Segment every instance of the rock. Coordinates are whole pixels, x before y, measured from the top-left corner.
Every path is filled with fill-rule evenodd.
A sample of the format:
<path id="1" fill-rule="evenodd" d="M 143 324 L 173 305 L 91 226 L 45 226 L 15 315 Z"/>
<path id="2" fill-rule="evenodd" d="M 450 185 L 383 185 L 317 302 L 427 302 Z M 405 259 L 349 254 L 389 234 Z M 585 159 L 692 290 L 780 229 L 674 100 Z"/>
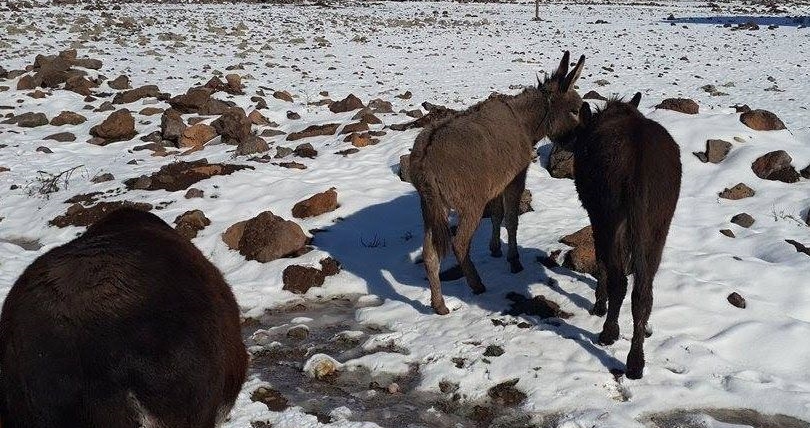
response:
<path id="1" fill-rule="evenodd" d="M 584 100 L 590 99 L 594 99 L 603 101 L 607 101 L 607 98 L 606 98 L 597 92 L 593 90 L 592 90 L 588 92 L 581 98 Z"/>
<path id="2" fill-rule="evenodd" d="M 343 365 L 331 357 L 324 354 L 315 354 L 307 360 L 302 370 L 307 374 L 308 377 L 322 380 L 335 375 L 342 366 Z"/>
<path id="3" fill-rule="evenodd" d="M 293 154 L 299 157 L 314 159 L 319 153 L 314 149 L 312 145 L 308 143 L 304 143 L 299 145 L 293 150 Z"/>
<path id="4" fill-rule="evenodd" d="M 744 298 L 739 294 L 736 292 L 732 292 L 727 298 L 728 302 L 735 307 L 743 309 L 746 308 L 746 302 Z"/>
<path id="5" fill-rule="evenodd" d="M 202 123 L 198 123 L 185 129 L 178 141 L 179 147 L 200 147 L 217 136 L 217 130 L 212 126 Z"/>
<path id="6" fill-rule="evenodd" d="M 40 152 L 48 154 L 52 154 L 54 152 L 49 148 L 44 146 L 40 146 L 35 149 L 36 152 Z"/>
<path id="7" fill-rule="evenodd" d="M 335 259 L 331 257 L 327 257 L 320 260 L 321 270 L 325 276 L 333 276 L 338 274 L 341 270 L 341 266 L 340 262 Z"/>
<path id="8" fill-rule="evenodd" d="M 753 110 L 743 113 L 740 117 L 740 121 L 751 129 L 762 131 L 782 130 L 786 128 L 783 122 L 773 113 L 767 110 L 757 109 L 758 110 Z"/>
<path id="9" fill-rule="evenodd" d="M 270 124 L 270 121 L 257 110 L 253 110 L 248 116 L 248 118 L 252 124 L 266 126 Z"/>
<path id="10" fill-rule="evenodd" d="M 301 117 L 299 113 L 292 111 L 287 111 L 286 116 L 289 120 L 297 120 L 301 119 Z"/>
<path id="11" fill-rule="evenodd" d="M 733 223 L 738 225 L 744 228 L 748 228 L 755 223 L 755 219 L 747 213 L 741 213 L 732 217 L 730 221 Z"/>
<path id="12" fill-rule="evenodd" d="M 97 59 L 85 58 L 75 59 L 70 62 L 74 66 L 84 68 L 95 70 L 99 70 L 103 65 L 102 61 Z"/>
<path id="13" fill-rule="evenodd" d="M 227 245 L 229 249 L 239 251 L 239 243 L 244 231 L 247 221 L 242 221 L 234 224 L 227 229 L 221 236 L 223 242 Z"/>
<path id="14" fill-rule="evenodd" d="M 26 112 L 11 118 L 1 123 L 6 124 L 15 124 L 20 127 L 31 128 L 43 126 L 48 124 L 48 120 L 47 116 L 43 113 L 30 112 Z"/>
<path id="15" fill-rule="evenodd" d="M 563 266 L 569 269 L 579 272 L 594 275 L 597 273 L 597 267 L 595 255 L 595 249 L 593 245 L 583 245 L 575 248 L 566 253 L 563 263 Z"/>
<path id="16" fill-rule="evenodd" d="M 368 108 L 371 108 L 374 113 L 379 113 L 383 114 L 388 113 L 393 113 L 393 107 L 391 102 L 380 99 L 374 99 L 369 102 Z"/>
<path id="17" fill-rule="evenodd" d="M 743 183 L 739 183 L 731 188 L 727 188 L 719 193 L 719 197 L 724 199 L 737 200 L 754 196 L 755 195 L 755 191 Z"/>
<path id="18" fill-rule="evenodd" d="M 316 194 L 309 198 L 295 204 L 292 210 L 293 217 L 298 218 L 304 218 L 317 216 L 329 212 L 333 211 L 338 208 L 337 199 L 337 194 L 334 187 L 324 192 Z"/>
<path id="19" fill-rule="evenodd" d="M 288 134 L 286 141 L 293 141 L 305 138 L 320 136 L 334 135 L 340 125 L 335 123 L 331 124 L 319 125 L 313 125 L 308 127 L 301 131 Z"/>
<path id="20" fill-rule="evenodd" d="M 731 238 L 735 238 L 736 237 L 732 230 L 728 229 L 723 229 L 719 231 L 721 232 L 720 233 L 726 236 Z"/>
<path id="21" fill-rule="evenodd" d="M 487 391 L 487 395 L 493 400 L 500 405 L 511 407 L 519 404 L 527 398 L 526 394 L 518 390 L 515 386 L 518 383 L 519 379 L 514 379 L 509 381 L 501 383 L 491 388 Z"/>
<path id="22" fill-rule="evenodd" d="M 153 207 L 149 204 L 145 203 L 136 203 L 128 201 L 115 201 L 113 202 L 100 202 L 90 207 L 85 207 L 78 203 L 70 206 L 65 214 L 56 217 L 48 222 L 49 224 L 60 228 L 68 226 L 89 226 L 113 211 L 125 207 L 146 211 L 150 211 Z"/>
<path id="23" fill-rule="evenodd" d="M 130 81 L 127 75 L 121 75 L 115 79 L 107 81 L 107 85 L 112 89 L 121 91 L 122 90 L 126 90 L 130 88 Z"/>
<path id="24" fill-rule="evenodd" d="M 404 111 L 405 114 L 410 117 L 418 119 L 424 116 L 424 113 L 419 109 L 413 109 L 415 110 L 410 110 Z"/>
<path id="25" fill-rule="evenodd" d="M 792 158 L 783 150 L 778 150 L 766 154 L 760 157 L 753 162 L 752 167 L 753 172 L 760 178 L 768 180 L 785 182 L 786 183 L 793 183 L 799 181 L 800 177 L 799 174 L 791 164 Z"/>
<path id="26" fill-rule="evenodd" d="M 238 74 L 232 73 L 230 74 L 226 74 L 225 77 L 229 90 L 228 92 L 235 94 L 239 94 L 243 93 L 242 90 L 241 76 Z"/>
<path id="27" fill-rule="evenodd" d="M 363 122 L 359 122 L 346 125 L 343 128 L 340 132 L 340 135 L 366 131 L 370 130 L 369 129 L 367 124 Z"/>
<path id="28" fill-rule="evenodd" d="M 129 90 L 119 93 L 114 97 L 113 102 L 115 104 L 126 104 L 135 102 L 144 98 L 157 98 L 161 96 L 161 93 L 156 85 L 147 85 L 135 89 Z"/>
<path id="29" fill-rule="evenodd" d="M 179 112 L 173 109 L 169 109 L 164 112 L 161 118 L 161 134 L 163 139 L 175 142 L 178 142 L 187 127 L 182 118 Z"/>
<path id="30" fill-rule="evenodd" d="M 276 153 L 275 158 L 283 158 L 289 156 L 293 154 L 293 149 L 287 147 L 279 146 L 276 149 Z"/>
<path id="31" fill-rule="evenodd" d="M 501 346 L 493 345 L 488 345 L 483 354 L 483 356 L 488 357 L 498 357 L 504 354 L 504 350 Z"/>
<path id="32" fill-rule="evenodd" d="M 188 199 L 197 198 L 201 198 L 204 196 L 204 192 L 200 189 L 196 188 L 189 188 L 184 196 L 184 198 Z"/>
<path id="33" fill-rule="evenodd" d="M 71 142 L 76 140 L 76 136 L 72 133 L 68 132 L 61 132 L 44 137 L 45 140 L 53 140 L 59 142 Z"/>
<path id="34" fill-rule="evenodd" d="M 17 84 L 16 89 L 21 91 L 28 90 L 33 90 L 38 86 L 32 75 L 24 75 L 18 80 Z"/>
<path id="35" fill-rule="evenodd" d="M 121 109 L 112 113 L 101 124 L 97 125 L 90 129 L 90 133 L 92 136 L 104 139 L 106 144 L 119 141 L 124 141 L 132 139 L 136 134 L 134 126 L 134 118 L 127 109 Z"/>
<path id="36" fill-rule="evenodd" d="M 216 119 L 212 124 L 215 129 L 222 137 L 222 142 L 226 144 L 235 145 L 245 142 L 252 136 L 251 131 L 251 122 L 246 115 L 244 110 L 238 107 L 232 107 L 223 113 L 220 118 Z"/>
<path id="37" fill-rule="evenodd" d="M 335 113 L 339 113 L 348 112 L 354 110 L 361 109 L 365 107 L 362 101 L 354 95 L 350 94 L 343 100 L 330 103 L 328 107 L 331 112 Z"/>
<path id="38" fill-rule="evenodd" d="M 698 114 L 699 110 L 699 106 L 694 100 L 683 98 L 669 98 L 664 100 L 658 105 L 654 108 L 660 109 L 664 109 L 671 110 L 687 114 Z"/>
<path id="39" fill-rule="evenodd" d="M 75 76 L 67 79 L 65 83 L 65 90 L 71 91 L 81 95 L 88 96 L 91 94 L 91 89 L 96 87 L 97 85 L 81 76 Z"/>
<path id="40" fill-rule="evenodd" d="M 248 260 L 255 260 L 263 263 L 296 254 L 303 250 L 308 239 L 299 225 L 291 221 L 285 220 L 269 211 L 265 211 L 245 223 L 244 230 L 240 237 L 238 246 L 240 253 Z"/>
<path id="41" fill-rule="evenodd" d="M 237 156 L 247 155 L 266 152 L 270 150 L 270 148 L 268 144 L 263 138 L 255 136 L 251 136 L 245 141 L 239 143 L 235 152 Z"/>
<path id="42" fill-rule="evenodd" d="M 104 101 L 98 108 L 93 111 L 98 112 L 102 112 L 113 111 L 116 109 L 114 105 L 110 102 L 108 101 Z"/>
<path id="43" fill-rule="evenodd" d="M 92 178 L 91 182 L 95 183 L 99 183 L 116 180 L 113 174 L 111 173 L 103 173 Z"/>
<path id="44" fill-rule="evenodd" d="M 797 241 L 790 239 L 785 240 L 785 241 L 795 247 L 796 251 L 800 253 L 810 256 L 810 247 L 807 246 Z"/>
<path id="45" fill-rule="evenodd" d="M 554 144 L 550 153 L 548 161 L 548 169 L 551 176 L 555 178 L 574 178 L 574 157 L 572 152 L 564 148 L 558 144 Z"/>
<path id="46" fill-rule="evenodd" d="M 164 111 L 164 109 L 156 107 L 145 107 L 139 111 L 139 114 L 145 116 L 153 116 L 158 114 L 162 114 Z"/>
<path id="47" fill-rule="evenodd" d="M 289 407 L 287 399 L 281 394 L 275 390 L 263 387 L 260 387 L 251 394 L 251 401 L 256 402 L 260 402 L 266 405 L 269 410 L 275 412 L 282 412 Z M 270 428 L 269 424 L 265 427 Z"/>
<path id="48" fill-rule="evenodd" d="M 706 141 L 706 153 L 697 152 L 693 153 L 697 156 L 704 162 L 708 162 L 716 164 L 724 160 L 732 148 L 732 144 L 723 140 L 711 139 Z"/>
<path id="49" fill-rule="evenodd" d="M 221 115 L 235 104 L 218 100 L 211 97 L 213 90 L 209 88 L 201 87 L 199 88 L 192 88 L 188 90 L 186 94 L 174 97 L 168 100 L 168 103 L 181 114 L 196 113 L 203 115 Z"/>
<path id="50" fill-rule="evenodd" d="M 270 138 L 282 135 L 285 135 L 285 132 L 279 130 L 273 129 L 264 129 L 259 136 L 266 138 Z"/>
<path id="51" fill-rule="evenodd" d="M 296 265 L 291 265 L 284 269 L 282 277 L 283 279 L 283 290 L 291 291 L 296 294 L 305 294 L 311 288 L 323 285 L 325 278 L 324 273 L 320 270 L 315 268 Z"/>
<path id="52" fill-rule="evenodd" d="M 800 173 L 801 176 L 807 179 L 810 179 L 810 165 L 808 165 L 808 166 L 801 170 Z"/>
<path id="53" fill-rule="evenodd" d="M 164 165 L 156 172 L 149 176 L 151 183 L 147 190 L 165 190 L 172 192 L 186 189 L 192 185 L 198 182 L 217 175 L 228 175 L 240 170 L 247 169 L 254 169 L 250 166 L 226 164 L 209 164 L 205 158 L 200 160 L 189 162 L 174 162 Z M 123 182 L 130 190 L 137 180 L 137 178 L 129 179 Z"/>
<path id="54" fill-rule="evenodd" d="M 519 204 L 518 211 L 519 215 L 525 214 L 525 213 L 534 211 L 531 205 L 532 201 L 532 195 L 529 189 L 524 189 L 523 193 L 521 194 L 521 198 Z"/>
<path id="55" fill-rule="evenodd" d="M 192 210 L 184 213 L 177 217 L 174 222 L 176 225 L 175 230 L 181 235 L 190 240 L 196 237 L 199 231 L 211 224 L 211 221 L 206 217 L 202 211 L 198 210 Z"/>
<path id="56" fill-rule="evenodd" d="M 409 159 L 410 155 L 407 154 L 400 156 L 400 159 L 398 175 L 401 180 L 405 182 L 411 183 L 410 171 L 409 164 Z"/>
<path id="57" fill-rule="evenodd" d="M 273 97 L 280 100 L 288 102 L 293 102 L 293 98 L 291 94 L 289 92 L 285 91 L 276 91 L 273 93 Z"/>
<path id="58" fill-rule="evenodd" d="M 353 133 L 349 136 L 352 146 L 360 148 L 365 147 L 371 144 L 372 140 L 368 133 Z"/>

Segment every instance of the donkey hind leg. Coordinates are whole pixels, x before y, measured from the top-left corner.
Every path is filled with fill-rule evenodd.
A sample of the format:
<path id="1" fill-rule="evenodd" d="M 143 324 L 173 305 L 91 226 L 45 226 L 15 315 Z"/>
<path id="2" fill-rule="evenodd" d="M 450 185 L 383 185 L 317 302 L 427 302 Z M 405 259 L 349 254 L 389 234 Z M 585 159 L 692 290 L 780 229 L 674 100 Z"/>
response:
<path id="1" fill-rule="evenodd" d="M 440 265 L 440 260 L 433 238 L 431 229 L 427 229 L 425 232 L 423 248 L 423 260 L 430 287 L 431 297 L 431 306 L 438 315 L 447 315 L 449 311 L 444 301 L 441 289 L 441 282 L 439 277 Z"/>
<path id="2" fill-rule="evenodd" d="M 623 258 L 623 250 L 625 246 L 626 223 L 623 219 L 617 227 L 598 230 L 595 234 L 595 240 L 597 256 L 604 264 L 608 302 L 607 316 L 602 331 L 599 336 L 599 344 L 609 345 L 615 342 L 619 337 L 618 315 L 627 290 L 627 278 L 624 273 Z"/>
<path id="3" fill-rule="evenodd" d="M 645 242 L 651 243 L 654 248 L 638 248 L 634 253 L 634 284 L 631 298 L 634 328 L 630 351 L 628 355 L 626 376 L 631 379 L 640 379 L 643 375 L 643 369 L 645 364 L 643 346 L 647 331 L 647 326 L 651 312 L 653 297 L 653 291 L 652 287 L 654 278 L 661 260 L 666 233 L 660 234 L 652 239 L 645 239 Z"/>
<path id="4" fill-rule="evenodd" d="M 505 223 L 508 234 L 508 248 L 507 259 L 510 265 L 510 272 L 517 273 L 522 271 L 523 267 L 520 261 L 519 256 L 516 237 L 518 224 L 519 206 L 522 195 L 525 188 L 526 170 L 524 170 L 517 175 L 507 187 L 504 192 L 504 209 Z"/>
<path id="5" fill-rule="evenodd" d="M 457 233 L 453 240 L 453 250 L 468 283 L 474 294 L 481 294 L 487 290 L 481 281 L 480 277 L 470 258 L 469 251 L 472 238 L 481 218 L 483 207 L 478 209 L 459 211 L 459 221 Z"/>
<path id="6" fill-rule="evenodd" d="M 504 202 L 503 195 L 498 195 L 488 203 L 488 209 L 490 213 L 490 218 L 492 225 L 491 239 L 490 240 L 489 247 L 491 256 L 497 258 L 502 257 L 500 233 L 501 227 L 504 217 Z"/>
<path id="7" fill-rule="evenodd" d="M 595 293 L 595 302 L 590 312 L 591 315 L 602 317 L 607 313 L 607 303 L 608 299 L 606 269 L 603 261 L 598 259 L 596 267 L 597 271 L 595 274 L 597 281 Z"/>

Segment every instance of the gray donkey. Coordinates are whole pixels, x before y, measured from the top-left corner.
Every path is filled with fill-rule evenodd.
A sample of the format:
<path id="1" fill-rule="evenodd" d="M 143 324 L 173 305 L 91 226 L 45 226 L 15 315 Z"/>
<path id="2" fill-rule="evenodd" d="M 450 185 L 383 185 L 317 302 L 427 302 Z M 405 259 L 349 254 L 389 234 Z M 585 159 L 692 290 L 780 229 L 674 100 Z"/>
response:
<path id="1" fill-rule="evenodd" d="M 455 209 L 459 217 L 458 229 L 452 244 L 453 250 L 469 285 L 475 294 L 483 293 L 486 289 L 469 257 L 470 242 L 485 209 L 489 203 L 492 225 L 491 253 L 493 257 L 501 256 L 500 227 L 504 218 L 508 234 L 508 259 L 513 273 L 523 270 L 517 250 L 516 237 L 519 201 L 525 185 L 526 171 L 531 162 L 535 143 L 546 136 L 555 141 L 576 127 L 582 99 L 572 87 L 582 72 L 585 56 L 581 57 L 573 70 L 569 73 L 570 52 L 566 51 L 557 69 L 552 76 L 514 96 L 492 95 L 486 100 L 427 127 L 416 138 L 410 159 L 412 181 L 420 196 L 424 227 L 423 259 L 431 289 L 431 306 L 438 315 L 450 313 L 442 296 L 439 274 L 440 262 L 450 246 L 451 236 L 448 220 L 448 209 Z"/>

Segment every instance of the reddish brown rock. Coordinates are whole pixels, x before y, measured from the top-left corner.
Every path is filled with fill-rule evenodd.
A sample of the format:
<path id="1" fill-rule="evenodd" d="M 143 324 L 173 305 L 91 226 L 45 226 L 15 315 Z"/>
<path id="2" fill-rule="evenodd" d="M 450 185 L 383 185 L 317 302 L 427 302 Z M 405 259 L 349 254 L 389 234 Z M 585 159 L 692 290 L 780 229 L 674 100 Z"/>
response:
<path id="1" fill-rule="evenodd" d="M 759 109 L 747 111 L 740 115 L 740 120 L 741 122 L 750 128 L 755 130 L 762 131 L 782 130 L 786 128 L 783 122 L 773 113 L 766 110 Z"/>
<path id="2" fill-rule="evenodd" d="M 50 124 L 54 126 L 73 125 L 78 125 L 87 121 L 86 117 L 80 114 L 74 112 L 68 111 L 63 111 L 51 120 Z"/>
<path id="3" fill-rule="evenodd" d="M 242 142 L 237 145 L 237 148 L 235 153 L 237 156 L 241 156 L 253 154 L 266 152 L 270 150 L 270 148 L 268 144 L 263 138 L 255 136 L 250 136 L 247 140 Z"/>
<path id="4" fill-rule="evenodd" d="M 200 230 L 211 224 L 211 221 L 206 217 L 202 211 L 198 210 L 191 210 L 193 211 L 188 211 L 176 217 L 174 222 L 176 225 L 175 230 L 181 235 L 189 239 L 195 238 Z"/>
<path id="5" fill-rule="evenodd" d="M 136 134 L 134 123 L 134 119 L 128 109 L 121 109 L 114 112 L 100 124 L 93 127 L 90 131 L 91 135 L 105 140 L 105 145 L 113 142 L 131 140 Z"/>
<path id="6" fill-rule="evenodd" d="M 660 104 L 655 107 L 658 109 L 662 109 L 671 110 L 687 114 L 699 114 L 699 106 L 694 100 L 683 98 L 669 98 L 664 100 Z"/>
<path id="7" fill-rule="evenodd" d="M 222 137 L 222 142 L 226 144 L 235 145 L 245 142 L 252 136 L 251 131 L 251 122 L 246 115 L 244 110 L 238 107 L 233 107 L 223 113 L 221 117 L 212 122 L 212 125 Z"/>
<path id="8" fill-rule="evenodd" d="M 292 210 L 293 217 L 298 218 L 304 218 L 316 216 L 333 211 L 338 207 L 337 200 L 337 194 L 334 188 L 332 188 L 324 192 L 316 194 L 309 198 L 295 204 Z"/>
<path id="9" fill-rule="evenodd" d="M 209 164 L 206 159 L 201 159 L 193 162 L 175 162 L 164 165 L 160 170 L 149 176 L 128 179 L 124 183 L 129 190 L 134 188 L 139 179 L 145 177 L 149 178 L 149 185 L 143 188 L 146 190 L 165 190 L 172 192 L 186 189 L 192 185 L 198 182 L 216 175 L 228 175 L 240 170 L 247 169 L 254 169 L 250 166 L 225 164 Z"/>
<path id="10" fill-rule="evenodd" d="M 161 93 L 156 85 L 147 85 L 138 88 L 118 93 L 113 100 L 113 104 L 123 104 L 132 103 L 145 98 L 157 98 L 161 96 Z"/>
<path id="11" fill-rule="evenodd" d="M 288 102 L 293 102 L 293 98 L 291 94 L 289 92 L 285 91 L 277 91 L 273 93 L 273 97 L 280 100 Z"/>
<path id="12" fill-rule="evenodd" d="M 401 180 L 405 182 L 411 183 L 410 171 L 409 164 L 409 159 L 410 155 L 401 155 L 400 158 L 399 169 L 398 174 Z"/>
<path id="13" fill-rule="evenodd" d="M 288 134 L 286 140 L 291 141 L 318 136 L 334 135 L 340 125 L 335 123 L 331 124 L 319 125 L 313 125 L 308 127 L 301 131 Z"/>
<path id="14" fill-rule="evenodd" d="M 198 147 L 203 145 L 217 136 L 217 130 L 212 126 L 202 123 L 198 123 L 185 129 L 178 141 L 179 147 Z"/>
<path id="15" fill-rule="evenodd" d="M 116 90 L 126 90 L 130 88 L 130 81 L 127 75 L 121 75 L 115 79 L 107 81 L 107 83 L 110 88 Z"/>
<path id="16" fill-rule="evenodd" d="M 363 122 L 359 122 L 350 124 L 344 126 L 340 133 L 341 135 L 345 134 L 349 134 L 359 132 L 368 131 L 369 129 L 368 124 Z"/>
<path id="17" fill-rule="evenodd" d="M 327 257 L 319 261 L 322 271 L 326 276 L 333 276 L 338 274 L 341 270 L 341 263 L 337 260 L 331 257 Z"/>
<path id="18" fill-rule="evenodd" d="M 317 150 L 315 150 L 311 144 L 307 143 L 303 143 L 298 145 L 293 151 L 293 155 L 300 157 L 314 159 L 318 154 Z"/>
<path id="19" fill-rule="evenodd" d="M 138 203 L 127 201 L 116 201 L 112 202 L 100 202 L 93 206 L 86 208 L 80 204 L 75 204 L 69 207 L 64 215 L 58 216 L 50 221 L 49 224 L 57 227 L 76 226 L 89 226 L 113 211 L 124 207 L 148 211 L 152 209 L 152 205 L 145 203 Z"/>
<path id="20" fill-rule="evenodd" d="M 32 90 L 38 86 L 32 75 L 23 75 L 18 81 L 16 89 L 21 91 L 26 90 Z"/>
<path id="21" fill-rule="evenodd" d="M 743 183 L 739 183 L 731 188 L 727 188 L 720 192 L 719 197 L 724 199 L 737 200 L 754 196 L 755 195 L 755 191 Z"/>
<path id="22" fill-rule="evenodd" d="M 295 265 L 291 265 L 284 269 L 282 276 L 283 282 L 283 290 L 291 291 L 296 294 L 305 294 L 310 288 L 322 286 L 325 280 L 325 276 L 323 272 L 317 268 Z"/>
<path id="23" fill-rule="evenodd" d="M 76 136 L 72 133 L 68 132 L 61 132 L 44 137 L 45 140 L 53 140 L 59 142 L 71 142 L 76 140 Z"/>
<path id="24" fill-rule="evenodd" d="M 331 112 L 335 113 L 341 113 L 364 108 L 365 107 L 362 101 L 354 95 L 350 93 L 345 99 L 338 101 L 330 103 L 328 107 Z"/>
<path id="25" fill-rule="evenodd" d="M 547 169 L 553 178 L 565 178 L 574 179 L 574 160 L 573 153 L 570 151 L 557 144 L 554 144 L 549 156 Z"/>
<path id="26" fill-rule="evenodd" d="M 238 246 L 240 253 L 250 260 L 255 260 L 261 262 L 267 262 L 299 253 L 304 249 L 307 239 L 299 225 L 291 221 L 285 220 L 269 211 L 265 211 L 244 224 L 244 230 L 240 237 Z"/>
<path id="27" fill-rule="evenodd" d="M 173 109 L 169 109 L 164 112 L 161 118 L 161 134 L 163 139 L 175 142 L 178 141 L 187 127 L 179 112 Z"/>
<path id="28" fill-rule="evenodd" d="M 793 183 L 799 181 L 800 177 L 799 174 L 791 164 L 792 159 L 784 150 L 778 150 L 766 154 L 760 157 L 753 162 L 752 167 L 753 172 L 759 177 L 763 179 Z"/>

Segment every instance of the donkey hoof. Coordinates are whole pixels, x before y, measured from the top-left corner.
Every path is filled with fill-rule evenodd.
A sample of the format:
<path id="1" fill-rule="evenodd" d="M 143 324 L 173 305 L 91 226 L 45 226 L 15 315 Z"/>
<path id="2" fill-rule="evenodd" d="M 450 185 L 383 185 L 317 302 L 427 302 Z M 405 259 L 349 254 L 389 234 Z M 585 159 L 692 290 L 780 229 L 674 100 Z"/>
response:
<path id="1" fill-rule="evenodd" d="M 606 315 L 607 311 L 607 306 L 605 303 L 601 302 L 602 303 L 595 303 L 590 311 L 590 314 L 596 316 L 601 317 Z"/>
<path id="2" fill-rule="evenodd" d="M 432 304 L 435 313 L 439 315 L 446 315 L 450 312 L 446 305 L 443 303 L 439 304 Z"/>
<path id="3" fill-rule="evenodd" d="M 500 249 L 492 250 L 492 248 L 490 252 L 492 258 L 499 258 L 503 256 L 502 250 L 499 248 Z"/>
<path id="4" fill-rule="evenodd" d="M 522 264 L 518 261 L 511 261 L 510 264 L 510 269 L 511 273 L 515 274 L 520 272 L 524 270 L 524 268 Z"/>
<path id="5" fill-rule="evenodd" d="M 644 361 L 638 362 L 634 362 L 628 359 L 627 366 L 626 377 L 629 379 L 633 379 L 635 380 L 643 378 Z"/>
<path id="6" fill-rule="evenodd" d="M 600 334 L 598 339 L 598 343 L 605 346 L 612 345 L 617 339 L 618 341 L 619 333 L 618 328 L 612 329 L 605 328 Z"/>
<path id="7" fill-rule="evenodd" d="M 483 293 L 486 292 L 486 287 L 482 284 L 480 284 L 476 286 L 471 286 L 471 287 L 473 294 L 478 295 Z"/>

